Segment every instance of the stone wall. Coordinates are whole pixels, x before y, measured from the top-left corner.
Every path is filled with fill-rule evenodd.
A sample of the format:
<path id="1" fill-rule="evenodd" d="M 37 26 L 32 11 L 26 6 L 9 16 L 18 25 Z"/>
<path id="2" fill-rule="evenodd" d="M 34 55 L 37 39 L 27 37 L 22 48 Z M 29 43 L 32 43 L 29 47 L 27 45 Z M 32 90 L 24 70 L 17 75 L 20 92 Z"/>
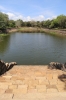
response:
<path id="1" fill-rule="evenodd" d="M 10 69 L 15 65 L 16 65 L 16 62 L 6 63 L 4 61 L 0 60 L 0 75 L 4 74 L 4 73 Z"/>

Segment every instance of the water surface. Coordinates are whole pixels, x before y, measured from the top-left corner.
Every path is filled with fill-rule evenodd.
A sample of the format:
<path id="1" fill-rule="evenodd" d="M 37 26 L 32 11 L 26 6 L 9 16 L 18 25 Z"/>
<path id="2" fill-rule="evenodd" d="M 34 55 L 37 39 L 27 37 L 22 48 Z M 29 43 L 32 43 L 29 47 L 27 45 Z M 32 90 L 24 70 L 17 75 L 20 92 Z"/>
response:
<path id="1" fill-rule="evenodd" d="M 40 65 L 49 64 L 51 62 L 59 62 L 63 63 L 66 62 L 66 39 L 65 37 L 55 36 L 50 35 L 42 33 L 20 33 L 16 32 L 18 33 L 13 33 L 9 35 L 6 37 L 4 37 L 3 41 L 0 42 L 0 59 L 4 60 L 6 62 L 10 62 L 14 61 L 18 63 L 18 64 L 27 65 Z"/>

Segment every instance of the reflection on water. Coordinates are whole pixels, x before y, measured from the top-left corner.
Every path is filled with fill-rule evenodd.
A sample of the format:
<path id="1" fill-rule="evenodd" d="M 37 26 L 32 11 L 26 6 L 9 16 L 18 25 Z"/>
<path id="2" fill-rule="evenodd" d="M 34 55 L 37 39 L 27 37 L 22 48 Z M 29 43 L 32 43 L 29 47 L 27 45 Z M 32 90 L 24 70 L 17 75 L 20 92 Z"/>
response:
<path id="1" fill-rule="evenodd" d="M 14 33 L 12 34 L 11 34 L 6 37 L 4 37 L 3 41 L 0 42 L 0 58 L 4 60 L 6 62 L 16 61 L 18 64 L 33 65 L 35 64 L 38 65 L 48 64 L 53 61 L 59 62 L 63 63 L 66 62 L 66 37 L 64 37 L 54 36 L 42 33 Z"/>
<path id="2" fill-rule="evenodd" d="M 2 54 L 6 52 L 8 50 L 10 41 L 9 42 L 10 38 L 10 35 L 2 37 L 2 40 L 0 42 L 0 54 Z"/>

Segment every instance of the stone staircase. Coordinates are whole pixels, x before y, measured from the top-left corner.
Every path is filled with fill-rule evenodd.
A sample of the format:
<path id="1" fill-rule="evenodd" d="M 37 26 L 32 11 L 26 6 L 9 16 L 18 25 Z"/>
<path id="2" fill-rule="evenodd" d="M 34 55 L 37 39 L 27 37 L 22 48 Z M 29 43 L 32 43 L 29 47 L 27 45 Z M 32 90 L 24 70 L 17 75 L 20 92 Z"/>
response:
<path id="1" fill-rule="evenodd" d="M 54 70 L 48 69 L 48 66 L 44 66 L 40 65 L 39 66 L 35 65 L 36 66 L 31 65 L 27 66 L 29 65 L 24 66 L 26 65 L 16 65 L 8 71 L 2 75 L 0 77 L 0 100 L 65 100 L 66 98 L 66 72 L 65 72 L 61 70 L 53 69 Z"/>

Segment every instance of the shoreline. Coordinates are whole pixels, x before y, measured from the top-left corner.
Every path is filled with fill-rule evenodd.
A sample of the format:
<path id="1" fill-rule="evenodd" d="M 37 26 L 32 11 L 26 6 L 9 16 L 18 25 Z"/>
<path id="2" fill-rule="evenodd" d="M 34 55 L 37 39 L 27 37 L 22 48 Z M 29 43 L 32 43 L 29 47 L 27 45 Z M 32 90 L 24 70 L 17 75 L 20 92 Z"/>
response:
<path id="1" fill-rule="evenodd" d="M 50 65 L 17 65 L 17 63 L 15 62 L 6 63 L 2 60 L 0 60 L 0 75 L 1 75 L 10 70 L 14 65 L 20 66 L 24 66 L 28 67 L 26 66 L 32 67 L 30 66 L 35 67 L 37 66 L 38 67 L 42 66 L 43 67 L 47 66 L 48 69 L 53 70 L 53 69 L 57 70 L 61 70 L 66 72 L 66 63 L 62 64 L 58 62 L 52 62 L 48 64 Z"/>
<path id="2" fill-rule="evenodd" d="M 66 29 L 48 29 L 44 28 L 32 27 L 20 27 L 22 28 L 17 28 L 7 29 L 7 33 L 0 33 L 0 41 L 2 41 L 2 38 L 5 36 L 10 35 L 8 34 L 18 32 L 25 33 L 44 33 L 50 35 L 64 37 L 66 37 Z"/>
<path id="3" fill-rule="evenodd" d="M 18 32 L 27 33 L 25 32 L 30 33 L 37 33 L 35 32 L 40 33 L 44 33 L 53 35 L 57 35 L 66 36 L 66 29 L 52 29 L 40 28 L 28 27 L 22 27 L 20 28 L 19 28 L 15 29 L 17 28 L 12 29 L 8 29 L 8 33 Z"/>

